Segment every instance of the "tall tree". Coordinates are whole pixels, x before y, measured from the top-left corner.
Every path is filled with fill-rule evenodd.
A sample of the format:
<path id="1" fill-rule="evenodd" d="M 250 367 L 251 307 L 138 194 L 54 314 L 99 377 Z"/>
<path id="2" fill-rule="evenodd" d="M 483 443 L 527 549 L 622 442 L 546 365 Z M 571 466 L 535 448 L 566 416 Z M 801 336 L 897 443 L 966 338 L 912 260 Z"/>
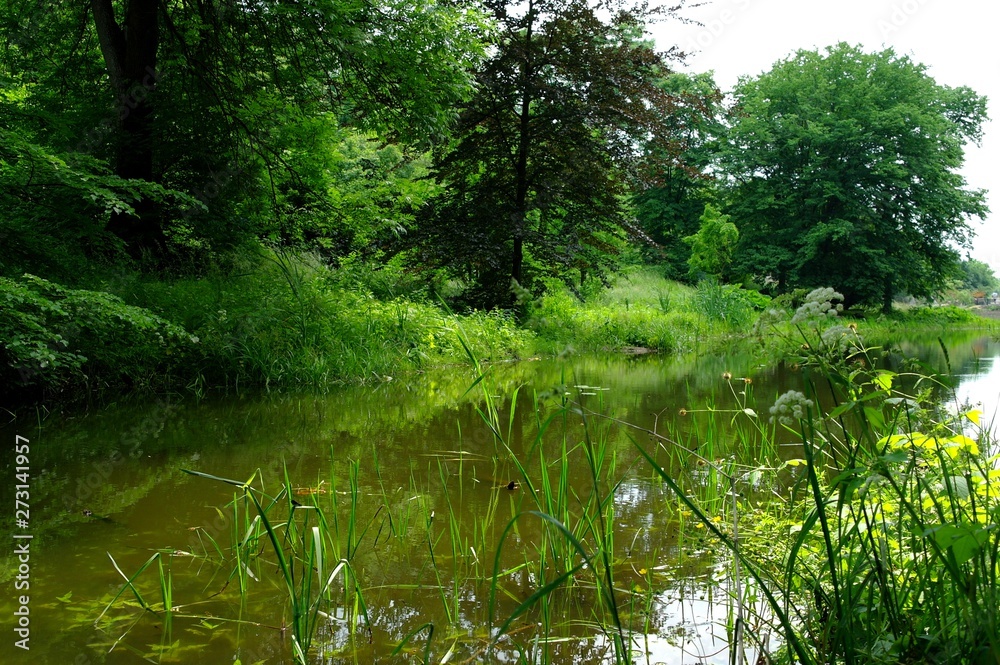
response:
<path id="1" fill-rule="evenodd" d="M 718 152 L 718 144 L 725 132 L 723 98 L 710 73 L 692 75 L 674 73 L 657 83 L 677 101 L 673 112 L 666 118 L 668 141 L 649 144 L 646 162 L 646 187 L 638 191 L 634 198 L 635 212 L 639 225 L 652 242 L 645 244 L 649 260 L 662 264 L 668 277 L 675 279 L 689 279 L 688 261 L 691 255 L 690 245 L 683 239 L 698 232 L 700 218 L 706 205 L 715 201 L 718 187 L 712 168 Z"/>
<path id="2" fill-rule="evenodd" d="M 922 66 L 889 50 L 869 54 L 843 43 L 824 51 L 800 51 L 758 78 L 741 80 L 735 90 L 737 116 L 725 156 L 726 168 L 735 181 L 729 212 L 741 232 L 734 272 L 776 279 L 782 288 L 831 285 L 844 294 L 848 303 L 880 304 L 887 312 L 897 291 L 925 297 L 944 286 L 959 261 L 957 248 L 968 245 L 971 231 L 967 219 L 987 213 L 983 191 L 969 190 L 958 170 L 964 160 L 964 143 L 981 139 L 981 126 L 986 117 L 986 100 L 967 87 L 951 88 L 937 84 Z"/>
<path id="3" fill-rule="evenodd" d="M 674 98 L 655 83 L 667 74 L 671 53 L 658 53 L 642 39 L 649 14 L 645 7 L 577 0 L 488 0 L 487 5 L 499 26 L 491 58 L 479 69 L 475 96 L 461 111 L 455 144 L 439 154 L 436 170 L 448 188 L 429 210 L 422 241 L 423 259 L 452 268 L 471 285 L 471 301 L 480 306 L 506 305 L 512 301 L 511 280 L 527 286 L 539 276 L 599 275 L 604 272 L 630 218 L 622 199 L 638 176 L 644 140 L 665 141 L 664 120 L 672 110 Z"/>
<path id="4" fill-rule="evenodd" d="M 700 218 L 700 226 L 698 232 L 684 238 L 683 242 L 691 247 L 690 256 L 687 262 L 691 279 L 696 280 L 704 278 L 719 279 L 726 272 L 739 236 L 738 228 L 730 221 L 728 216 L 721 214 L 712 204 L 707 204 Z"/>
<path id="5" fill-rule="evenodd" d="M 111 91 L 115 100 L 135 100 L 121 107 L 115 172 L 120 178 L 154 182 L 153 126 L 151 92 L 158 77 L 157 62 L 160 41 L 159 0 L 127 0 L 121 21 L 116 19 L 112 0 L 91 0 L 91 8 L 96 32 L 110 81 Z M 137 249 L 153 249 L 166 244 L 162 225 L 156 217 L 156 209 L 148 198 L 143 198 L 132 213 L 122 211 L 111 214 L 108 230 L 122 238 L 127 244 Z"/>
<path id="6" fill-rule="evenodd" d="M 430 142 L 444 136 L 455 115 L 454 106 L 468 97 L 472 68 L 483 54 L 483 33 L 488 29 L 483 14 L 460 0 L 315 0 L 305 3 L 282 0 L 262 0 L 250 3 L 235 0 L 91 0 L 87 3 L 0 0 L 0 20 L 18 39 L 0 54 L 2 69 L 39 96 L 33 103 L 58 120 L 40 132 L 62 151 L 91 153 L 110 162 L 118 177 L 191 191 L 217 186 L 222 172 L 227 183 L 244 184 L 244 199 L 267 193 L 277 179 L 296 179 L 295 165 L 285 157 L 282 128 L 326 113 L 342 124 L 378 130 L 385 139 Z M 144 195 L 131 209 L 110 214 L 106 227 L 120 237 L 133 256 L 161 248 L 177 219 L 176 211 L 164 211 Z M 260 217 L 261 200 L 242 206 L 230 199 L 225 208 L 249 210 Z M 72 93 L 61 97 L 41 90 L 48 86 Z M 280 198 L 274 187 L 271 204 Z"/>
<path id="7" fill-rule="evenodd" d="M 961 262 L 961 283 L 964 288 L 972 290 L 996 290 L 1000 285 L 1000 279 L 998 279 L 993 270 L 989 265 L 976 259 L 969 258 Z"/>

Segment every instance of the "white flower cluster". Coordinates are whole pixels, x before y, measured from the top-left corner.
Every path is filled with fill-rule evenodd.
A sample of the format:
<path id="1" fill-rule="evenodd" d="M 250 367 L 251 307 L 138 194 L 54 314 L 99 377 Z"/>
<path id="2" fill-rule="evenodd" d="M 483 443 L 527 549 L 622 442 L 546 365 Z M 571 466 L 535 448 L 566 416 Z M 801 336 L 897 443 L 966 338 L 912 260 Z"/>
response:
<path id="1" fill-rule="evenodd" d="M 842 353 L 846 353 L 860 346 L 860 338 L 856 330 L 856 327 L 836 325 L 824 330 L 821 334 L 821 338 L 825 346 L 829 349 Z"/>
<path id="2" fill-rule="evenodd" d="M 755 322 L 750 332 L 755 335 L 762 335 L 768 332 L 772 326 L 776 325 L 781 322 L 787 320 L 787 312 L 780 309 L 771 308 L 762 312 Z"/>
<path id="3" fill-rule="evenodd" d="M 802 392 L 791 390 L 779 396 L 769 411 L 773 422 L 776 418 L 781 424 L 790 425 L 806 416 L 807 410 L 813 408 L 813 402 L 807 398 Z"/>
<path id="4" fill-rule="evenodd" d="M 843 310 L 843 305 L 838 303 L 834 306 L 833 301 L 843 301 L 844 296 L 830 287 L 816 288 L 808 294 L 804 302 L 796 311 L 792 319 L 793 324 L 806 323 L 830 317 L 834 317 Z"/>

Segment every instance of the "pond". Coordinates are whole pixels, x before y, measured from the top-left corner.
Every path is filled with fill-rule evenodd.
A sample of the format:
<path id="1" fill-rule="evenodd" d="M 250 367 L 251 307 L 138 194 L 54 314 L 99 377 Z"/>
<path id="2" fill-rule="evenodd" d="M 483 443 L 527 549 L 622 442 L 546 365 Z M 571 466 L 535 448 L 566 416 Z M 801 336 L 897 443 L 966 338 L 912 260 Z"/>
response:
<path id="1" fill-rule="evenodd" d="M 598 664 L 610 660 L 615 619 L 628 629 L 637 661 L 653 663 L 729 662 L 726 627 L 731 615 L 727 556 L 716 549 L 638 453 L 638 443 L 666 467 L 693 467 L 702 498 L 723 500 L 727 489 L 708 464 L 699 477 L 698 460 L 754 459 L 759 441 L 749 409 L 764 416 L 777 395 L 803 384 L 792 367 L 766 368 L 744 355 L 677 358 L 648 355 L 532 360 L 494 366 L 478 386 L 471 368 L 458 368 L 318 395 L 237 395 L 110 405 L 93 412 L 19 420 L 0 429 L 5 441 L 27 440 L 29 476 L 18 479 L 14 453 L 2 460 L 5 479 L 30 486 L 30 524 L 4 529 L 1 613 L 30 612 L 30 653 L 16 648 L 10 630 L 0 644 L 3 663 L 233 663 L 293 663 L 293 617 L 287 582 L 254 507 L 239 487 L 184 471 L 253 483 L 273 520 L 291 518 L 296 528 L 274 527 L 284 546 L 309 542 L 314 525 L 326 534 L 325 562 L 293 563 L 292 582 L 332 580 L 332 602 L 318 616 L 309 662 L 516 662 L 518 658 Z M 987 421 L 995 419 L 1000 387 L 1000 343 L 979 334 L 950 337 L 946 355 L 935 338 L 899 347 L 938 369 L 950 363 L 960 403 L 981 403 Z M 603 537 L 614 559 L 581 566 L 574 539 L 582 545 Z M 556 592 L 519 614 L 540 586 L 570 583 L 575 592 Z M 514 614 L 503 638 L 490 648 L 491 636 Z M 571 538 L 536 513 L 547 513 L 564 525 Z M 709 407 L 732 417 L 705 419 Z M 483 419 L 493 407 L 495 432 Z M 605 600 L 616 597 L 617 620 Z M 133 574 L 135 592 L 121 589 Z"/>

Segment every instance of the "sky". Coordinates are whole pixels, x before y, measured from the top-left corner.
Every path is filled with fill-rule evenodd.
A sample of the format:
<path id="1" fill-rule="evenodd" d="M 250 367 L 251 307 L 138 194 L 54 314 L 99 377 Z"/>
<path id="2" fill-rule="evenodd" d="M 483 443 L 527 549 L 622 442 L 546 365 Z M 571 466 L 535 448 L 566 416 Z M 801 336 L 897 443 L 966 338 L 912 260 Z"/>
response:
<path id="1" fill-rule="evenodd" d="M 714 71 L 716 82 L 724 92 L 729 92 L 741 76 L 757 76 L 798 49 L 820 49 L 843 41 L 871 52 L 888 47 L 928 67 L 928 74 L 938 83 L 953 87 L 967 86 L 989 99 L 989 117 L 980 146 L 966 145 L 966 163 L 962 171 L 970 188 L 996 190 L 988 194 L 988 203 L 992 211 L 983 222 L 974 217 L 969 223 L 976 235 L 970 255 L 989 264 L 1000 277 L 1000 188 L 995 183 L 1000 177 L 1000 122 L 992 120 L 1000 115 L 1000 3 L 995 0 L 710 0 L 701 6 L 682 10 L 681 15 L 697 21 L 702 25 L 686 25 L 673 21 L 652 25 L 650 31 L 662 51 L 675 44 L 690 54 L 680 71 L 697 72 Z"/>

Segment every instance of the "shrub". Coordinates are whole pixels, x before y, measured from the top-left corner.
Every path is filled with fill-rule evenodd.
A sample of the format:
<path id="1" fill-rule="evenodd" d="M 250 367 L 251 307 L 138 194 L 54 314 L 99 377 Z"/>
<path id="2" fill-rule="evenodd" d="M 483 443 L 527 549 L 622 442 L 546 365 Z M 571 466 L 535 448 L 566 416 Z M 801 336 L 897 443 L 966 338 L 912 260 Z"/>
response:
<path id="1" fill-rule="evenodd" d="M 5 384 L 11 389 L 38 389 L 51 392 L 62 390 L 73 385 L 99 386 L 104 385 L 129 386 L 158 383 L 198 341 L 183 329 L 143 308 L 127 305 L 119 298 L 104 292 L 70 289 L 31 275 L 25 275 L 19 280 L 0 278 L 0 346 Z"/>
<path id="2" fill-rule="evenodd" d="M 694 295 L 690 301 L 690 307 L 695 311 L 711 321 L 723 322 L 731 328 L 744 328 L 752 323 L 757 311 L 766 307 L 771 302 L 768 297 L 758 292 L 743 289 L 736 285 L 725 285 L 710 279 L 700 281 Z"/>

